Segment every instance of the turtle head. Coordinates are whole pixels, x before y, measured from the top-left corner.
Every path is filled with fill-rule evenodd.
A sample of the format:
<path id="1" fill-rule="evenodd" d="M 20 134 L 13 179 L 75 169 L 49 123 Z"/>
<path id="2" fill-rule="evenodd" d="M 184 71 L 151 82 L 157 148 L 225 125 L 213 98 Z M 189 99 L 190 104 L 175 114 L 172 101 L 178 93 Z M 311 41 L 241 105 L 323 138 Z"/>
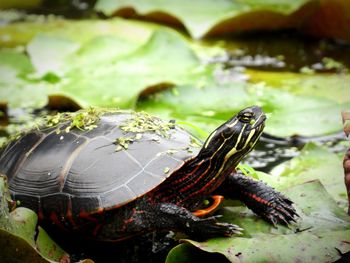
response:
<path id="1" fill-rule="evenodd" d="M 213 131 L 206 141 L 200 153 L 201 157 L 209 158 L 213 160 L 223 168 L 230 167 L 235 168 L 242 158 L 253 149 L 263 130 L 266 117 L 260 108 L 261 107 L 253 106 L 244 109 Z"/>

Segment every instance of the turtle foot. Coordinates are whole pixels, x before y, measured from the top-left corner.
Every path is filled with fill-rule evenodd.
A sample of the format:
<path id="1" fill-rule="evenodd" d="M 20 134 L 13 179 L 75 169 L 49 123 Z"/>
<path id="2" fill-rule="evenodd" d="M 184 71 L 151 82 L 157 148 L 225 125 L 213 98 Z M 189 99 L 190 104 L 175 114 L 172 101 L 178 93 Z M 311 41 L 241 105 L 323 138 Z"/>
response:
<path id="1" fill-rule="evenodd" d="M 295 219 L 299 216 L 293 206 L 293 202 L 278 191 L 262 182 L 238 173 L 234 173 L 228 177 L 227 181 L 223 189 L 221 189 L 225 196 L 232 199 L 238 198 L 242 202 L 255 213 L 267 221 L 276 226 L 278 223 L 287 225 L 297 220 Z"/>
<path id="2" fill-rule="evenodd" d="M 271 223 L 275 226 L 278 224 L 281 224 L 288 225 L 292 222 L 296 222 L 296 218 L 300 217 L 299 216 L 293 206 L 293 202 L 278 192 L 272 189 L 274 192 L 267 205 L 263 211 L 265 212 L 257 212 L 262 218 Z"/>
<path id="3" fill-rule="evenodd" d="M 227 237 L 237 234 L 237 235 L 241 235 L 243 230 L 242 228 L 236 225 L 228 223 L 222 223 L 217 221 L 215 217 L 208 217 L 210 218 L 199 219 L 194 222 L 193 221 L 193 225 L 189 225 L 190 233 L 191 231 L 190 235 L 200 239 L 206 239 L 212 237 L 226 236 Z"/>

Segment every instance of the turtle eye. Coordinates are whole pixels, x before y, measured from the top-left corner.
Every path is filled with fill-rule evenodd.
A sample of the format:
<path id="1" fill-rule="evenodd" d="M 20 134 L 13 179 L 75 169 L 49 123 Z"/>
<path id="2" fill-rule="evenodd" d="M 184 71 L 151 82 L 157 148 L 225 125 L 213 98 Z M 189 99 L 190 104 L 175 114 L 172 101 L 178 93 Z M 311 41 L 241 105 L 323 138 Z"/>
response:
<path id="1" fill-rule="evenodd" d="M 254 116 L 255 115 L 251 112 L 244 112 L 240 117 L 240 121 L 244 123 L 251 123 L 251 121 Z"/>

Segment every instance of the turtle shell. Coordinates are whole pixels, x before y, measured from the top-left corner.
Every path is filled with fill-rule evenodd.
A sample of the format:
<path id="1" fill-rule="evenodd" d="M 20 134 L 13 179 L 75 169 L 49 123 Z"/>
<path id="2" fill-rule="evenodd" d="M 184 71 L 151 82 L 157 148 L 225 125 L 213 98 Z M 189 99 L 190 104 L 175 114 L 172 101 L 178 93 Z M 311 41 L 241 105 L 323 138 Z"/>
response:
<path id="1" fill-rule="evenodd" d="M 129 111 L 115 111 L 101 113 L 95 123 L 89 127 L 89 130 L 73 128 L 73 120 L 62 121 L 54 127 L 34 129 L 9 144 L 2 151 L 0 158 L 0 172 L 8 176 L 11 194 L 15 200 L 20 200 L 21 204 L 45 215 L 49 215 L 53 212 L 64 215 L 69 211 L 76 215 L 82 211 L 90 213 L 122 206 L 144 195 L 155 188 L 170 176 L 190 158 L 198 153 L 199 148 L 193 146 L 193 137 L 186 131 L 170 122 L 163 121 L 144 113 L 137 113 Z"/>

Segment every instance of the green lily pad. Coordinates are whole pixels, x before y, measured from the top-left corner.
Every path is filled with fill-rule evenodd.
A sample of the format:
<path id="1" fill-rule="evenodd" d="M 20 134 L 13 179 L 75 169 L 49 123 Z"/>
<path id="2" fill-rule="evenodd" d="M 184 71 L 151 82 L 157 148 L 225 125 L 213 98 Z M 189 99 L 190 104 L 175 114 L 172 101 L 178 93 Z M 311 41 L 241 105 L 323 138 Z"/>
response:
<path id="1" fill-rule="evenodd" d="M 111 35 L 120 37 L 136 44 L 142 44 L 146 42 L 153 32 L 153 31 L 161 27 L 153 24 L 116 18 L 115 19 L 105 20 L 84 20 L 52 19 L 41 21 L 41 20 L 30 22 L 17 22 L 0 27 L 0 47 L 14 47 L 26 44 L 33 39 L 36 35 L 41 34 L 48 36 L 61 38 L 82 44 L 86 43 L 98 36 L 102 36 Z"/>
<path id="2" fill-rule="evenodd" d="M 61 38 L 57 37 L 54 38 L 39 34 L 31 40 L 27 47 L 27 51 L 31 60 L 31 62 L 35 68 L 38 75 L 43 75 L 49 72 L 55 72 L 59 77 L 61 72 L 64 65 L 65 59 L 70 56 L 79 48 L 78 44 L 65 38 Z"/>
<path id="3" fill-rule="evenodd" d="M 172 249 L 167 256 L 166 261 L 166 263 L 179 263 L 200 262 L 214 262 L 219 263 L 224 262 L 228 262 L 228 261 L 222 254 L 216 253 L 208 253 L 202 250 L 200 250 L 193 246 L 187 243 L 186 243 L 179 245 Z"/>
<path id="4" fill-rule="evenodd" d="M 264 1 L 232 1 L 218 0 L 214 1 L 210 0 L 189 2 L 184 0 L 176 1 L 159 1 L 154 0 L 148 1 L 129 1 L 99 0 L 96 5 L 95 9 L 102 12 L 107 15 L 111 15 L 119 10 L 127 8 L 134 8 L 138 14 L 160 17 L 158 20 L 165 17 L 158 14 L 165 14 L 169 16 L 168 20 L 172 21 L 175 19 L 183 24 L 194 38 L 199 38 L 213 30 L 220 32 L 236 32 L 249 29 L 266 29 L 283 27 L 287 25 L 287 21 L 286 17 L 300 8 L 310 1 L 306 0 L 291 1 L 287 0 L 283 1 L 274 0 Z M 259 18 L 259 25 L 255 21 L 258 13 L 263 14 Z M 298 23 L 303 18 L 300 13 Z M 233 26 L 227 26 L 230 21 Z"/>
<path id="5" fill-rule="evenodd" d="M 59 20 L 36 22 L 16 23 L 0 27 L 0 41 L 5 40 L 0 45 L 5 46 L 19 45 L 28 43 L 27 49 L 30 60 L 25 54 L 15 50 L 0 50 L 0 73 L 2 77 L 0 81 L 0 103 L 6 103 L 11 107 L 23 107 L 40 108 L 47 104 L 49 94 L 56 94 L 60 91 L 59 87 L 64 86 L 63 90 L 70 101 L 75 99 L 69 97 L 71 91 L 75 93 L 76 89 L 71 90 L 61 83 L 79 82 L 79 77 L 83 77 L 87 74 L 91 78 L 90 72 L 99 62 L 104 61 L 100 67 L 110 67 L 119 56 L 124 56 L 135 50 L 146 42 L 157 26 L 139 22 L 131 22 L 120 19 L 114 19 L 107 21 L 79 21 Z M 114 102 L 108 95 L 99 93 L 96 98 L 109 99 Z M 71 78 L 66 79 L 66 74 L 71 73 Z M 96 84 L 97 92 L 100 87 Z M 99 103 L 90 103 L 94 105 Z"/>
<path id="6" fill-rule="evenodd" d="M 344 173 L 342 165 L 343 157 L 331 152 L 325 148 L 312 143 L 309 143 L 304 147 L 299 156 L 296 157 L 275 167 L 271 172 L 272 176 L 275 180 L 270 180 L 266 177 L 262 178 L 270 181 L 271 183 L 281 185 L 284 187 L 288 187 L 309 181 L 319 179 L 331 196 L 343 207 L 347 207 L 347 201 L 346 189 L 344 183 Z"/>
<path id="7" fill-rule="evenodd" d="M 0 101 L 8 103 L 10 107 L 41 107 L 47 103 L 47 96 L 54 98 L 63 98 L 81 107 L 93 106 L 112 107 L 134 107 L 141 93 L 146 94 L 174 85 L 178 86 L 168 91 L 162 92 L 159 97 L 151 98 L 138 104 L 138 109 L 145 109 L 161 115 L 193 123 L 209 132 L 243 107 L 259 104 L 269 116 L 265 131 L 273 135 L 283 137 L 296 135 L 317 136 L 334 133 L 342 129 L 339 119 L 341 109 L 350 108 L 350 100 L 347 95 L 348 75 L 311 75 L 284 73 L 266 73 L 247 71 L 252 83 L 244 83 L 243 79 L 238 80 L 230 75 L 218 77 L 214 76 L 216 65 L 203 65 L 192 45 L 180 35 L 171 30 L 154 30 L 154 26 L 147 27 L 143 24 L 128 23 L 123 20 L 112 20 L 108 22 L 71 22 L 62 20 L 62 26 L 66 26 L 67 32 L 58 27 L 59 21 L 51 22 L 47 25 L 29 24 L 28 30 L 33 36 L 35 32 L 43 32 L 31 40 L 27 49 L 33 65 L 28 64 L 33 72 L 21 71 L 16 68 L 16 64 L 10 64 L 5 60 L 0 63 L 0 71 L 5 78 L 0 81 Z M 140 38 L 132 37 L 126 29 L 141 31 Z M 84 26 L 101 33 L 85 33 Z M 12 26 L 6 26 L 3 33 L 17 35 L 9 30 Z M 21 32 L 19 25 L 13 27 L 15 33 Z M 220 85 L 222 78 L 233 78 Z M 17 53 L 17 57 L 26 59 L 24 54 Z M 196 104 L 191 100 L 196 97 Z M 48 32 L 51 27 L 54 32 Z M 50 60 L 44 58 L 50 56 Z"/>
<path id="8" fill-rule="evenodd" d="M 83 107 L 92 106 L 115 107 L 132 107 L 140 94 L 145 88 L 155 86 L 162 84 L 167 85 L 187 83 L 187 82 L 194 83 L 204 75 L 200 66 L 199 60 L 196 55 L 190 48 L 186 41 L 179 35 L 170 31 L 159 31 L 154 33 L 147 43 L 128 54 L 122 56 L 119 54 L 106 60 L 100 61 L 99 66 L 96 68 L 96 60 L 83 58 L 86 54 L 91 57 L 87 52 L 81 52 L 73 57 L 73 61 L 68 61 L 68 70 L 64 77 L 62 82 L 58 84 L 58 90 L 52 93 L 54 95 L 63 95 L 73 100 Z M 87 64 L 75 63 L 71 63 L 77 60 L 84 61 Z M 169 52 L 169 50 L 176 50 L 176 52 Z M 95 53 L 95 58 L 100 58 Z"/>
<path id="9" fill-rule="evenodd" d="M 0 103 L 7 103 L 11 107 L 43 107 L 47 102 L 47 88 L 36 81 L 28 80 L 26 76 L 34 72 L 34 68 L 26 55 L 15 51 L 8 51 L 4 50 L 0 52 Z"/>
<path id="10" fill-rule="evenodd" d="M 294 201 L 297 211 L 301 217 L 295 225 L 290 229 L 279 226 L 277 230 L 270 227 L 266 227 L 266 223 L 259 219 L 252 220 L 252 214 L 244 208 L 235 210 L 228 208 L 222 211 L 226 222 L 237 223 L 246 228 L 244 236 L 240 237 L 222 238 L 217 238 L 211 239 L 205 242 L 198 242 L 190 240 L 183 240 L 204 251 L 220 253 L 224 255 L 232 262 L 329 262 L 333 262 L 341 257 L 339 252 L 346 253 L 350 251 L 350 219 L 346 214 L 343 209 L 339 208 L 336 203 L 320 183 L 319 181 L 313 181 L 300 185 L 294 186 L 283 192 Z M 235 218 L 235 220 L 229 220 L 229 218 Z"/>
<path id="11" fill-rule="evenodd" d="M 257 83 L 263 82 L 270 87 L 286 91 L 292 94 L 299 95 L 304 95 L 329 99 L 340 104 L 345 103 L 350 101 L 349 87 L 348 83 L 350 83 L 350 74 L 305 74 L 286 72 L 276 72 L 258 71 L 248 70 L 247 72 L 250 78 L 250 82 Z"/>
<path id="12" fill-rule="evenodd" d="M 251 86 L 251 95 L 256 94 L 256 104 L 260 105 L 269 114 L 267 124 L 265 131 L 276 136 L 285 137 L 296 135 L 311 136 L 318 136 L 335 133 L 341 131 L 342 127 L 340 120 L 340 114 L 343 109 L 350 107 L 350 102 L 341 103 L 328 99 L 316 96 L 306 95 L 294 95 L 293 93 L 257 85 L 255 86 Z"/>
<path id="13" fill-rule="evenodd" d="M 111 58 L 115 59 L 126 55 L 137 49 L 141 45 L 127 39 L 123 38 L 113 35 L 101 35 L 93 38 L 89 41 L 84 44 L 74 55 L 72 63 L 78 63 L 82 66 L 91 63 L 92 60 L 95 63 L 102 63 L 105 61 L 110 61 Z"/>
<path id="14" fill-rule="evenodd" d="M 211 66 L 202 67 L 199 59 L 186 40 L 177 33 L 171 30 L 156 30 L 147 42 L 141 46 L 127 40 L 113 36 L 104 36 L 96 37 L 84 44 L 60 37 L 55 37 L 44 35 L 38 35 L 28 44 L 28 51 L 32 63 L 37 70 L 17 81 L 17 75 L 12 74 L 15 81 L 8 86 L 0 87 L 1 97 L 12 106 L 14 102 L 23 107 L 28 104 L 25 97 L 27 93 L 34 94 L 30 92 L 20 92 L 24 88 L 34 88 L 30 84 L 34 85 L 39 88 L 45 88 L 40 96 L 55 96 L 64 97 L 83 107 L 93 106 L 112 107 L 132 107 L 142 91 L 149 87 L 163 85 L 167 86 L 175 84 L 194 83 L 202 81 L 212 72 Z M 30 103 L 37 102 L 39 99 L 33 99 Z M 16 80 L 19 84 L 15 87 Z M 177 52 L 168 52 L 172 50 Z"/>
<path id="15" fill-rule="evenodd" d="M 350 108 L 350 102 L 340 103 L 327 98 L 293 93 L 269 87 L 262 83 L 258 84 L 250 84 L 237 82 L 221 85 L 209 80 L 204 87 L 198 88 L 191 86 L 179 86 L 146 99 L 138 103 L 137 107 L 165 117 L 175 118 L 184 121 L 191 122 L 209 132 L 241 109 L 248 106 L 255 105 L 260 105 L 268 115 L 265 131 L 268 133 L 276 136 L 285 137 L 296 135 L 311 136 L 330 134 L 340 131 L 342 127 L 340 120 L 340 111 L 345 108 Z M 195 97 L 196 103 L 192 103 Z"/>

